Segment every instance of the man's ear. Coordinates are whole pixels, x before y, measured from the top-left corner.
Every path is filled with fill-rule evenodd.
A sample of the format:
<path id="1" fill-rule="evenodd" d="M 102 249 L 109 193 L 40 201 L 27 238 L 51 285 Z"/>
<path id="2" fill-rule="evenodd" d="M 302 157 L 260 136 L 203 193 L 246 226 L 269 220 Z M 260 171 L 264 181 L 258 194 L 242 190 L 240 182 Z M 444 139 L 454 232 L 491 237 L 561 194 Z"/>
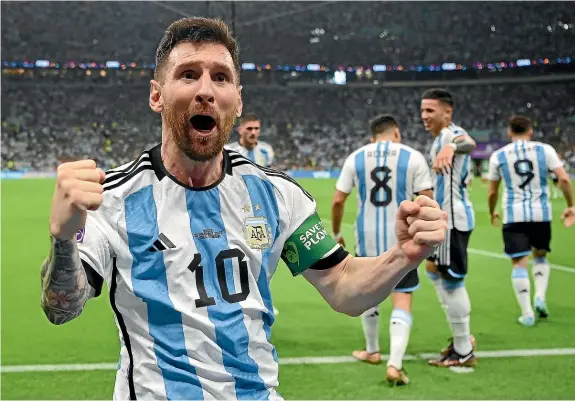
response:
<path id="1" fill-rule="evenodd" d="M 242 114 L 243 108 L 242 91 L 243 87 L 240 85 L 239 87 L 238 85 L 238 90 L 239 104 L 236 113 L 236 117 L 239 118 Z"/>
<path id="2" fill-rule="evenodd" d="M 161 113 L 163 110 L 163 99 L 161 91 L 162 89 L 160 83 L 155 80 L 150 80 L 150 84 L 149 105 L 152 110 L 157 113 Z"/>

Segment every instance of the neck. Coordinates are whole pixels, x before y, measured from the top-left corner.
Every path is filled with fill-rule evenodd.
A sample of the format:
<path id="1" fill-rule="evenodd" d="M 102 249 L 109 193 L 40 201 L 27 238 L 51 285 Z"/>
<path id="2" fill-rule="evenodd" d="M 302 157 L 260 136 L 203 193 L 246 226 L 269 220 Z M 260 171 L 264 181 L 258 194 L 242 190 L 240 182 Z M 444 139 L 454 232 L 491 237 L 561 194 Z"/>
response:
<path id="1" fill-rule="evenodd" d="M 437 132 L 436 131 L 432 131 L 433 138 L 434 137 L 436 137 L 440 135 L 442 129 L 447 127 L 453 122 L 449 121 L 444 124 L 440 126 Z"/>
<path id="2" fill-rule="evenodd" d="M 161 148 L 161 157 L 165 168 L 175 179 L 188 186 L 198 188 L 210 186 L 216 182 L 221 176 L 223 167 L 222 166 L 223 153 L 221 152 L 215 157 L 209 160 L 202 162 L 192 160 L 181 152 L 175 143 L 170 140 L 163 140 Z"/>
<path id="3" fill-rule="evenodd" d="M 392 136 L 390 135 L 378 135 L 375 138 L 375 142 L 378 143 L 376 142 L 392 141 Z"/>
<path id="4" fill-rule="evenodd" d="M 244 147 L 249 150 L 253 149 L 254 147 L 255 149 L 255 144 L 254 146 L 250 146 L 246 143 L 245 143 L 241 137 L 240 137 L 239 141 L 240 145 Z"/>
<path id="5" fill-rule="evenodd" d="M 514 135 L 511 137 L 511 141 L 513 142 L 518 141 L 522 141 L 522 140 L 526 141 L 530 139 L 531 138 L 527 135 Z"/>

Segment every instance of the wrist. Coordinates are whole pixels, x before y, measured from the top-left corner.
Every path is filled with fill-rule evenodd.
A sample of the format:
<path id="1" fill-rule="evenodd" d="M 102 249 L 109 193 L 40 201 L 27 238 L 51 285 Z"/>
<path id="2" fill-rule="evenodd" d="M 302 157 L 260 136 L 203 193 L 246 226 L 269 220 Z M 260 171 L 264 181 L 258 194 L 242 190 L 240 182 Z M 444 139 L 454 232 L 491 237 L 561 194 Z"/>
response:
<path id="1" fill-rule="evenodd" d="M 454 151 L 457 150 L 457 144 L 452 142 L 450 143 L 448 143 L 447 146 L 452 148 Z"/>
<path id="2" fill-rule="evenodd" d="M 337 241 L 341 240 L 343 237 L 341 233 L 341 232 L 337 233 L 334 233 L 334 239 Z"/>
<path id="3" fill-rule="evenodd" d="M 383 262 L 389 265 L 398 270 L 403 270 L 408 272 L 418 267 L 420 263 L 416 263 L 409 258 L 407 256 L 402 250 L 399 244 L 396 244 L 386 252 L 382 255 L 386 257 Z"/>

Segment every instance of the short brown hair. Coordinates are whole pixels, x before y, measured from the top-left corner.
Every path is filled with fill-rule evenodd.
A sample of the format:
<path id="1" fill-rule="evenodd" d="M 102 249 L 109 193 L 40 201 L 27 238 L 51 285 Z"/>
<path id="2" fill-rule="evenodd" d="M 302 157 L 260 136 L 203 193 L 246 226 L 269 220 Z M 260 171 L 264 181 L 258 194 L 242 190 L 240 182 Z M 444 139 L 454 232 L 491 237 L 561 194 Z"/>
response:
<path id="1" fill-rule="evenodd" d="M 261 121 L 255 113 L 244 113 L 246 114 L 242 114 L 240 118 L 238 120 L 238 124 L 240 125 L 246 122 L 255 121 Z"/>
<path id="2" fill-rule="evenodd" d="M 422 100 L 425 99 L 433 99 L 448 105 L 453 108 L 455 105 L 455 101 L 453 95 L 448 91 L 444 89 L 440 88 L 432 88 L 423 92 L 422 96 Z"/>
<path id="3" fill-rule="evenodd" d="M 199 17 L 194 17 L 190 18 L 182 18 L 172 23 L 166 30 L 156 49 L 154 78 L 158 80 L 164 67 L 172 49 L 178 44 L 182 42 L 201 43 L 215 43 L 224 45 L 231 55 L 234 65 L 236 74 L 239 80 L 240 67 L 239 64 L 239 45 L 226 24 L 222 20 Z"/>
<path id="4" fill-rule="evenodd" d="M 513 115 L 509 120 L 509 128 L 512 134 L 520 135 L 525 134 L 532 128 L 531 120 L 527 117 L 519 115 Z"/>
<path id="5" fill-rule="evenodd" d="M 391 128 L 400 128 L 398 123 L 393 116 L 384 114 L 377 116 L 370 121 L 370 129 L 373 137 L 386 131 Z"/>

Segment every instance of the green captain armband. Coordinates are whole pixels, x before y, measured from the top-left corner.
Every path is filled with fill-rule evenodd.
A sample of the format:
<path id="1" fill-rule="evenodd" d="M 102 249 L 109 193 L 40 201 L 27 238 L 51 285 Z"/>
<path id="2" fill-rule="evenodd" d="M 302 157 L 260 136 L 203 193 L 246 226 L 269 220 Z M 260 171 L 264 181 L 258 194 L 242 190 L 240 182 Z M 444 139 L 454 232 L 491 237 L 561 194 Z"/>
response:
<path id="1" fill-rule="evenodd" d="M 321 265 L 318 269 L 323 269 L 328 268 L 338 263 L 346 257 L 347 253 L 341 247 L 326 231 L 317 213 L 314 213 L 303 222 L 286 241 L 283 248 L 281 256 L 294 276 L 299 274 L 311 267 Z"/>

